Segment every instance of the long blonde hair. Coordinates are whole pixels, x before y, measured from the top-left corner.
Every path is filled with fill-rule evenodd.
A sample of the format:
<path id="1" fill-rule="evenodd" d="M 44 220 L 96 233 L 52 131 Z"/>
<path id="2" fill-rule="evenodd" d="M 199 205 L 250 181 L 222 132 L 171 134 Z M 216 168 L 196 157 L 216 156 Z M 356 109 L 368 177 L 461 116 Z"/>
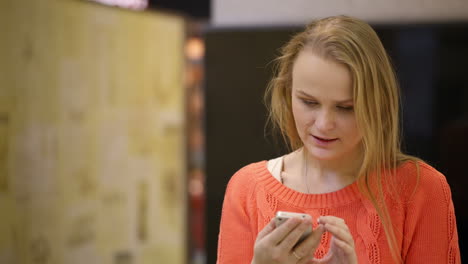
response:
<path id="1" fill-rule="evenodd" d="M 281 50 L 281 54 L 276 61 L 276 72 L 267 89 L 265 96 L 266 103 L 269 107 L 269 117 L 272 124 L 278 129 L 291 150 L 304 146 L 297 131 L 292 111 L 292 73 L 293 65 L 300 51 L 306 47 L 311 49 L 318 56 L 335 61 L 344 65 L 348 68 L 353 80 L 353 91 L 354 109 L 358 127 L 363 136 L 362 143 L 364 154 L 363 161 L 358 176 L 358 181 L 361 193 L 371 201 L 381 219 L 392 255 L 396 262 L 401 262 L 401 256 L 387 206 L 386 206 L 382 183 L 398 165 L 407 160 L 418 160 L 417 158 L 403 154 L 400 148 L 399 105 L 399 88 L 391 62 L 376 32 L 365 22 L 358 19 L 346 16 L 336 16 L 315 21 L 309 24 L 304 31 L 295 35 Z"/>

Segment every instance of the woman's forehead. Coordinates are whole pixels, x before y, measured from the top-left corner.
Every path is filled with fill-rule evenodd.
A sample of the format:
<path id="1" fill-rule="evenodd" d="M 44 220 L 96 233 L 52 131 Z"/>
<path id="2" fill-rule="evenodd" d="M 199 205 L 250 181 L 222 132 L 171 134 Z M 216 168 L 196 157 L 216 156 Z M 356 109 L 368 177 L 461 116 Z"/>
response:
<path id="1" fill-rule="evenodd" d="M 347 67 L 344 65 L 335 61 L 318 56 L 310 50 L 302 50 L 299 54 L 294 64 L 292 74 L 292 89 L 297 92 L 300 91 L 306 95 L 317 96 L 325 93 L 333 97 L 335 101 L 342 101 L 352 99 L 352 77 Z"/>

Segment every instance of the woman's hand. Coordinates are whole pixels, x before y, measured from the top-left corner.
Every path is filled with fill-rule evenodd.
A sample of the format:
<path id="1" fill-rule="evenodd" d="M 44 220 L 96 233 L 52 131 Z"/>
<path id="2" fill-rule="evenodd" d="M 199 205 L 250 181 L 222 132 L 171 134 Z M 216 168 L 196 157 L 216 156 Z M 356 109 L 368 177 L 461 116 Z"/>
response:
<path id="1" fill-rule="evenodd" d="M 315 259 L 309 263 L 318 264 L 357 264 L 358 262 L 353 238 L 344 220 L 340 218 L 332 216 L 323 216 L 318 219 L 318 223 L 324 226 L 326 231 L 330 232 L 332 235 L 331 245 L 328 254 L 324 258 L 320 259 Z"/>
<path id="2" fill-rule="evenodd" d="M 277 228 L 275 227 L 274 218 L 258 235 L 254 247 L 254 256 L 251 264 L 273 264 L 277 263 L 286 264 L 302 264 L 309 263 L 313 257 L 314 253 L 320 242 L 321 235 L 326 231 L 322 225 L 317 228 L 303 241 L 300 244 L 296 245 L 302 235 L 311 224 L 310 219 L 305 219 L 291 218 Z"/>

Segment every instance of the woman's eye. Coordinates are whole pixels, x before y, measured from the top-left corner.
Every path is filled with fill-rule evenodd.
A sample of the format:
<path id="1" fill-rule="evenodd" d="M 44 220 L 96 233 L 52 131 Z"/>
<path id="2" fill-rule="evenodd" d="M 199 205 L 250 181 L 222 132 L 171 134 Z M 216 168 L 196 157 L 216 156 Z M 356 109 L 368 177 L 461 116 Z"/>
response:
<path id="1" fill-rule="evenodd" d="M 337 107 L 341 110 L 347 111 L 351 111 L 355 108 L 352 106 L 339 106 Z"/>
<path id="2" fill-rule="evenodd" d="M 303 99 L 301 99 L 305 105 L 317 105 L 318 103 L 317 102 Z"/>

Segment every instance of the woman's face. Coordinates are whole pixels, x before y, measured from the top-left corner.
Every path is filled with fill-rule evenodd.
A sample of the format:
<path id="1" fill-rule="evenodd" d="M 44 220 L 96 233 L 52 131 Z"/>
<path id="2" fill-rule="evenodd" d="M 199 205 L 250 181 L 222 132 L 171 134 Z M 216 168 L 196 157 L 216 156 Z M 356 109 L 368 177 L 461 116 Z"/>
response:
<path id="1" fill-rule="evenodd" d="M 320 160 L 334 160 L 359 153 L 362 136 L 357 127 L 354 110 L 352 90 L 352 77 L 347 67 L 334 61 L 325 59 L 315 55 L 311 50 L 304 49 L 299 54 L 293 67 L 292 78 L 292 109 L 298 134 L 311 156 Z"/>

